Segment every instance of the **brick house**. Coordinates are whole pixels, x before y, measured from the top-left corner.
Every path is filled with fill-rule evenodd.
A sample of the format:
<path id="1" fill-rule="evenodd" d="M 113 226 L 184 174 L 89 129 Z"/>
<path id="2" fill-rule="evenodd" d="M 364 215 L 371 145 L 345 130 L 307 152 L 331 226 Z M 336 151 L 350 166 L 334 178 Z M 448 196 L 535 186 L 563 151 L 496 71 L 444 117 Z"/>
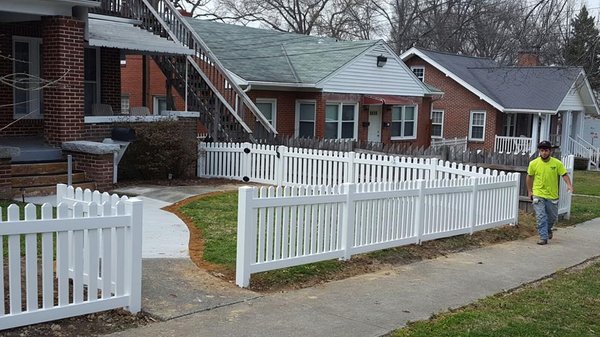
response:
<path id="1" fill-rule="evenodd" d="M 189 48 L 140 28 L 140 20 L 124 16 L 114 0 L 29 0 L 4 0 L 0 9 L 0 76 L 3 80 L 0 86 L 0 197 L 10 197 L 18 186 L 14 186 L 14 181 L 36 180 L 22 175 L 28 169 L 21 165 L 46 161 L 63 160 L 66 154 L 73 154 L 76 168 L 85 172 L 98 189 L 105 190 L 112 186 L 118 145 L 89 143 L 84 141 L 99 141 L 110 136 L 114 122 L 131 121 L 151 122 L 153 117 L 121 115 L 121 86 L 120 63 L 124 54 L 167 55 L 189 55 L 193 53 Z M 142 5 L 140 1 L 128 1 L 129 6 Z"/>
<path id="2" fill-rule="evenodd" d="M 440 96 L 441 92 L 422 83 L 383 41 L 339 41 L 328 38 L 302 35 L 185 18 L 189 26 L 203 42 L 230 76 L 235 85 L 243 89 L 245 93 L 279 135 L 301 137 L 312 137 L 332 139 L 356 139 L 387 143 L 400 142 L 418 146 L 429 146 L 429 112 L 432 98 Z M 143 60 L 129 57 L 122 69 L 122 95 L 131 102 L 146 101 L 158 114 L 165 105 L 156 103 L 167 100 L 165 77 L 151 61 L 144 66 Z M 145 93 L 139 87 L 143 85 L 134 74 L 143 74 L 145 69 L 148 78 Z M 175 105 L 178 109 L 186 100 L 179 95 L 173 94 Z M 214 133 L 207 127 L 209 134 Z"/>
<path id="3" fill-rule="evenodd" d="M 518 65 L 513 67 L 501 66 L 491 59 L 473 57 L 440 52 L 418 48 L 411 48 L 400 56 L 421 81 L 444 91 L 443 97 L 434 101 L 431 108 L 432 138 L 444 139 L 467 137 L 468 148 L 510 152 L 521 151 L 534 153 L 539 140 L 550 140 L 561 147 L 562 153 L 585 154 L 581 150 L 589 145 L 582 138 L 584 113 L 597 115 L 599 111 L 583 69 L 578 67 L 540 66 L 536 53 L 520 53 Z"/>

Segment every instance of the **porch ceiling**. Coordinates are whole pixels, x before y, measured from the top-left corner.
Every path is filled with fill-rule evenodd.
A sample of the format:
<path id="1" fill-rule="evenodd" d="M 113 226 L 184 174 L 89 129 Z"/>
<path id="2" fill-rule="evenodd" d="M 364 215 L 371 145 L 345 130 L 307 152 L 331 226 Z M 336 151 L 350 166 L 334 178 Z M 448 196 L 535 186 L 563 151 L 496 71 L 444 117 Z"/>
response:
<path id="1" fill-rule="evenodd" d="M 162 38 L 149 32 L 137 27 L 130 23 L 119 22 L 99 19 L 95 19 L 89 18 L 89 45 L 97 47 L 106 47 L 151 54 L 189 55 L 193 55 L 193 50 L 173 41 Z"/>

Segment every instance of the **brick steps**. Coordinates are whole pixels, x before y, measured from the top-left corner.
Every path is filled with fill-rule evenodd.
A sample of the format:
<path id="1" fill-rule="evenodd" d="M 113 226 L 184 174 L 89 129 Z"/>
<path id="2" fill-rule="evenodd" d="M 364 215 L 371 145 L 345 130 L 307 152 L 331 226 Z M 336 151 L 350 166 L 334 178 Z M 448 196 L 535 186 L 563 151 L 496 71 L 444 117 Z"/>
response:
<path id="1" fill-rule="evenodd" d="M 39 196 L 52 194 L 56 192 L 56 183 L 68 183 L 68 170 L 66 161 L 53 161 L 55 162 L 35 163 L 17 163 L 12 165 L 12 176 L 11 180 L 12 186 L 12 195 L 18 197 L 23 195 L 28 196 Z M 74 187 L 95 189 L 96 186 L 94 182 L 87 179 L 85 173 L 81 171 L 74 171 L 72 175 L 72 183 Z"/>

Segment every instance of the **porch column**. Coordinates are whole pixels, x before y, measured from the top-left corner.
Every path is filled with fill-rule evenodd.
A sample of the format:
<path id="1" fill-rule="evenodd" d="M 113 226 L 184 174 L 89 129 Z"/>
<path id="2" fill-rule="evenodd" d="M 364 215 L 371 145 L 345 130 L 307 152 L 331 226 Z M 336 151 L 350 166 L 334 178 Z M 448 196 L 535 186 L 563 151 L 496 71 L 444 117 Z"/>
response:
<path id="1" fill-rule="evenodd" d="M 570 153 L 569 146 L 569 142 L 571 123 L 571 111 L 562 111 L 562 116 L 561 139 L 561 149 L 562 153 L 566 155 Z"/>
<path id="2" fill-rule="evenodd" d="M 530 153 L 532 154 L 537 151 L 537 145 L 539 142 L 539 116 L 538 114 L 534 114 L 532 119 L 531 134 L 531 138 L 532 140 Z"/>
<path id="3" fill-rule="evenodd" d="M 44 136 L 49 144 L 59 144 L 65 141 L 81 139 L 84 133 L 84 23 L 71 17 L 56 16 L 42 18 L 43 45 L 42 60 L 42 78 L 49 81 L 57 81 L 44 90 Z"/>
<path id="4" fill-rule="evenodd" d="M 550 140 L 550 125 L 551 119 L 550 115 L 542 115 L 541 119 L 540 134 L 540 140 Z"/>

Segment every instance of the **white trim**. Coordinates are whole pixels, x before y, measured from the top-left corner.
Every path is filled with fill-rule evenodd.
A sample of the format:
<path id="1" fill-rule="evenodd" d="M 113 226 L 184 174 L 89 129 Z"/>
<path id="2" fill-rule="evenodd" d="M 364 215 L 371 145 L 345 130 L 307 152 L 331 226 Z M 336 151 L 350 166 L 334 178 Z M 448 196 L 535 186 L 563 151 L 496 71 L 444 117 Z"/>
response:
<path id="1" fill-rule="evenodd" d="M 432 108 L 431 110 L 430 117 L 432 121 L 431 123 L 433 127 L 433 113 L 436 112 L 440 112 L 442 113 L 441 130 L 441 135 L 439 136 L 435 136 L 431 135 L 431 138 L 434 139 L 443 139 L 444 137 L 444 120 L 445 110 L 443 109 L 436 109 Z"/>
<path id="2" fill-rule="evenodd" d="M 35 77 L 41 78 L 41 48 L 43 41 L 41 38 L 21 36 L 14 35 L 12 38 L 12 55 L 15 56 L 15 43 L 27 43 L 28 47 L 28 74 Z M 27 99 L 28 103 L 23 104 L 27 106 L 25 114 L 20 114 L 16 112 L 17 105 L 16 102 L 16 94 L 17 88 L 12 88 L 12 95 L 13 111 L 12 115 L 14 119 L 42 119 L 43 117 L 42 111 L 43 107 L 43 94 L 42 90 L 26 90 L 29 94 Z M 15 68 L 17 60 L 12 60 L 12 70 L 15 75 L 18 71 Z M 30 112 L 36 110 L 37 112 L 29 114 Z"/>
<path id="3" fill-rule="evenodd" d="M 469 130 L 469 141 L 485 141 L 485 136 L 487 117 L 487 112 L 484 110 L 472 110 L 470 111 Z M 473 115 L 476 113 L 483 113 L 483 126 L 482 124 L 483 129 L 482 138 L 473 138 L 472 135 L 473 119 Z M 479 125 L 476 126 L 480 127 Z"/>
<path id="4" fill-rule="evenodd" d="M 299 133 L 300 113 L 300 105 L 303 104 L 313 104 L 314 108 L 313 121 L 313 137 L 315 137 L 316 125 L 316 111 L 317 107 L 316 100 L 296 100 L 295 107 L 295 127 L 294 134 L 295 132 L 295 137 L 299 137 Z"/>
<path id="5" fill-rule="evenodd" d="M 525 109 L 517 109 L 513 108 L 511 109 L 506 109 L 501 112 L 508 113 L 516 113 L 535 114 L 539 113 L 546 114 L 557 114 L 559 110 L 545 110 Z"/>
<path id="6" fill-rule="evenodd" d="M 419 50 L 413 47 L 407 51 L 400 56 L 402 60 L 406 60 L 413 55 L 418 56 L 442 72 L 448 77 L 454 80 L 471 92 L 494 107 L 504 113 L 505 108 L 501 105 L 477 89 L 466 82 L 461 78 L 430 58 Z"/>
<path id="7" fill-rule="evenodd" d="M 336 105 L 340 108 L 339 113 L 338 119 L 336 122 L 338 125 L 338 135 L 337 139 L 358 139 L 358 124 L 359 114 L 358 116 L 359 108 L 359 103 L 354 101 L 338 101 L 332 100 L 334 101 L 326 101 L 325 106 L 325 117 L 324 121 L 325 125 L 324 129 L 326 132 L 327 115 L 326 117 L 327 109 L 327 105 Z M 352 138 L 342 138 L 342 123 L 344 122 L 342 118 L 343 108 L 344 105 L 348 106 L 353 105 L 354 107 L 354 112 L 353 121 L 354 125 Z"/>
<path id="8" fill-rule="evenodd" d="M 126 122 L 149 122 L 165 120 L 177 120 L 176 115 L 163 116 L 159 115 L 141 116 L 117 115 L 112 116 L 84 116 L 84 124 L 101 124 L 105 123 Z M 180 117 L 186 117 L 185 115 Z"/>
<path id="9" fill-rule="evenodd" d="M 423 82 L 424 82 L 425 78 L 425 67 L 423 66 L 411 66 L 410 68 L 413 73 L 414 73 L 414 70 L 422 70 L 422 79 L 421 79 L 415 74 L 416 77 Z"/>
<path id="10" fill-rule="evenodd" d="M 389 58 L 396 60 L 399 66 L 403 68 L 409 76 L 413 77 L 421 87 L 424 91 L 419 95 L 412 95 L 417 97 L 421 97 L 432 94 L 428 87 L 414 75 L 414 74 L 409 68 L 389 46 L 382 40 L 377 40 L 374 44 L 352 59 L 327 76 L 316 83 L 316 88 L 323 88 L 328 80 L 332 78 L 347 68 L 359 58 L 365 54 L 370 52 L 379 45 L 385 48 L 389 55 L 385 55 Z"/>
<path id="11" fill-rule="evenodd" d="M 392 110 L 395 108 L 402 108 L 401 113 L 401 117 L 404 117 L 404 112 L 406 107 L 414 107 L 414 119 L 413 136 L 408 137 L 404 136 L 391 136 L 390 139 L 393 140 L 416 140 L 418 131 L 418 104 L 414 105 L 396 105 L 392 106 Z M 404 134 L 404 125 L 406 121 L 402 119 L 401 126 L 401 134 Z M 391 118 L 390 127 L 392 127 L 394 120 Z M 391 134 L 391 129 L 390 132 Z"/>
<path id="12" fill-rule="evenodd" d="M 256 104 L 267 103 L 267 104 L 271 104 L 272 109 L 271 114 L 271 120 L 272 118 L 271 124 L 274 129 L 276 129 L 276 123 L 278 110 L 277 112 L 277 99 L 275 98 L 256 98 Z"/>
<path id="13" fill-rule="evenodd" d="M 155 115 L 161 115 L 161 111 L 159 111 L 159 100 L 164 100 L 165 102 L 165 110 L 162 111 L 166 111 L 168 110 L 167 103 L 167 97 L 164 95 L 154 95 L 152 96 L 153 100 L 153 109 L 152 114 Z"/>
<path id="14" fill-rule="evenodd" d="M 600 110 L 598 106 L 594 95 L 593 94 L 590 84 L 585 75 L 585 71 L 582 69 L 580 73 L 565 96 L 559 105 L 558 110 L 554 113 L 558 113 L 563 105 L 568 96 L 572 90 L 576 90 L 578 95 L 579 95 L 583 104 L 583 107 L 593 107 L 596 113 L 600 115 Z M 589 96 L 588 103 L 591 99 L 592 104 L 585 104 L 585 99 L 581 95 L 581 89 L 577 89 L 578 83 L 581 79 L 583 81 L 586 88 L 587 93 Z"/>

